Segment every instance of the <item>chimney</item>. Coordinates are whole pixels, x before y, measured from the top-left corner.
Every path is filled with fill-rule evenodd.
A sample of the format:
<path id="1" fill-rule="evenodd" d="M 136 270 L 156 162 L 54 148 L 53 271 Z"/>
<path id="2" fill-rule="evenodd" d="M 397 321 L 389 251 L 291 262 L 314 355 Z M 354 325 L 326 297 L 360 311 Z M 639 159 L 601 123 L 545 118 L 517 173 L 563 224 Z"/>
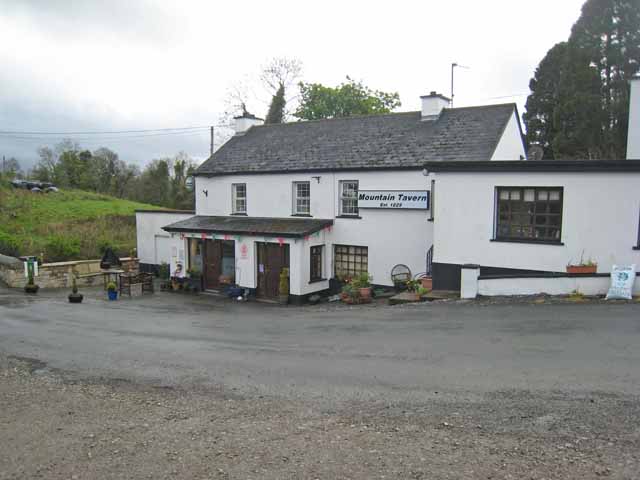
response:
<path id="1" fill-rule="evenodd" d="M 627 154 L 627 159 L 640 160 L 640 76 L 636 76 L 630 80 L 631 87 L 629 113 L 628 133 Z"/>
<path id="2" fill-rule="evenodd" d="M 259 118 L 252 114 L 247 111 L 243 104 L 243 114 L 240 116 L 234 117 L 234 121 L 235 135 L 242 135 L 251 127 L 255 125 L 262 125 L 264 122 L 264 120 Z"/>
<path id="3" fill-rule="evenodd" d="M 421 117 L 423 121 L 436 120 L 438 119 L 443 109 L 447 107 L 450 103 L 450 99 L 433 91 L 428 95 L 421 96 L 422 106 Z"/>

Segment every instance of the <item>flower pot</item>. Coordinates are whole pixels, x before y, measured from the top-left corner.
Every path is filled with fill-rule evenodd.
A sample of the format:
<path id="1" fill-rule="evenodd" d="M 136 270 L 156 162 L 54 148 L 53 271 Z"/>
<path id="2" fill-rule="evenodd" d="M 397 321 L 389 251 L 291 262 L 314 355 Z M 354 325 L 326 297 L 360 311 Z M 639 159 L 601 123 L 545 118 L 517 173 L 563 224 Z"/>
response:
<path id="1" fill-rule="evenodd" d="M 29 294 L 35 294 L 38 292 L 39 288 L 39 286 L 35 284 L 26 284 L 24 288 L 25 292 Z"/>
<path id="2" fill-rule="evenodd" d="M 421 278 L 422 287 L 428 290 L 432 290 L 433 288 L 433 281 L 432 277 L 425 277 Z"/>
<path id="3" fill-rule="evenodd" d="M 411 301 L 416 302 L 420 302 L 421 300 L 421 295 L 417 292 L 408 292 L 408 299 Z"/>
<path id="4" fill-rule="evenodd" d="M 362 287 L 364 288 L 359 288 L 359 293 L 361 298 L 367 300 L 371 299 L 371 287 Z"/>
<path id="5" fill-rule="evenodd" d="M 567 265 L 566 272 L 570 274 L 595 274 L 597 271 L 597 264 L 592 265 Z"/>
<path id="6" fill-rule="evenodd" d="M 117 300 L 117 298 L 118 292 L 115 290 L 111 290 L 107 291 L 108 295 L 108 299 L 111 301 L 113 301 Z"/>
<path id="7" fill-rule="evenodd" d="M 68 299 L 70 303 L 82 303 L 83 297 L 83 295 L 79 293 L 72 293 L 68 295 Z"/>

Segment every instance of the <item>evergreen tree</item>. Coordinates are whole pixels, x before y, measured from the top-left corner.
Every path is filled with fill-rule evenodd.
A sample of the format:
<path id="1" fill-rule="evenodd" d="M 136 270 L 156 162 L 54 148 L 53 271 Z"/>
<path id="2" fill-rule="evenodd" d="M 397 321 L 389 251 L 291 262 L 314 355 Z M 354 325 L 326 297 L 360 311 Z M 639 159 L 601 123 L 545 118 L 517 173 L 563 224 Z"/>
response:
<path id="1" fill-rule="evenodd" d="M 558 100 L 561 73 L 564 66 L 567 54 L 567 42 L 561 42 L 554 46 L 540 63 L 529 85 L 531 93 L 526 102 L 526 111 L 523 115 L 523 120 L 527 130 L 526 139 L 528 145 L 539 145 L 544 148 L 544 159 L 554 159 L 552 141 L 558 133 L 553 120 L 555 108 Z"/>
<path id="2" fill-rule="evenodd" d="M 269 109 L 265 120 L 265 124 L 276 124 L 283 123 L 284 119 L 286 102 L 285 95 L 285 88 L 284 84 L 280 84 L 280 86 L 277 91 L 275 95 L 273 95 Z"/>
<path id="3" fill-rule="evenodd" d="M 587 0 L 583 6 L 581 16 L 573 27 L 568 43 L 563 47 L 559 44 L 553 47 L 539 66 L 530 85 L 532 92 L 527 101 L 527 111 L 523 118 L 527 128 L 527 137 L 530 143 L 536 143 L 545 147 L 545 158 L 588 158 L 621 159 L 625 158 L 630 92 L 629 81 L 640 69 L 640 0 Z"/>

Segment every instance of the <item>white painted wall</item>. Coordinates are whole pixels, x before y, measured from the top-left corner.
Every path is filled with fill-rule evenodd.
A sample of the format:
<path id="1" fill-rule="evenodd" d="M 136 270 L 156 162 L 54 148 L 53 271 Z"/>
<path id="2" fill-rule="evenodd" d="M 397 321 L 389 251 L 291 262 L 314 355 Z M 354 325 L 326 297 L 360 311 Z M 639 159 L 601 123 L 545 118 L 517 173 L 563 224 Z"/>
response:
<path id="1" fill-rule="evenodd" d="M 165 226 L 191 217 L 194 214 L 188 213 L 162 212 L 136 212 L 137 253 L 140 263 L 154 264 L 158 264 L 163 261 L 169 263 L 171 258 L 166 258 L 166 253 L 169 249 L 168 240 L 171 234 L 161 229 Z M 156 244 L 160 247 L 161 251 L 156 251 Z"/>
<path id="2" fill-rule="evenodd" d="M 606 295 L 610 285 L 610 276 L 604 277 L 570 277 L 548 278 L 516 278 L 482 279 L 478 280 L 478 294 L 482 296 L 501 296 L 546 294 L 553 295 L 568 295 L 575 291 L 579 292 L 585 295 Z M 634 295 L 640 294 L 640 281 L 636 278 L 633 289 Z"/>
<path id="3" fill-rule="evenodd" d="M 509 121 L 497 146 L 491 159 L 499 161 L 519 160 L 521 158 L 526 158 L 526 154 L 520 131 L 516 110 L 514 109 L 513 114 Z"/>
<path id="4" fill-rule="evenodd" d="M 627 155 L 627 159 L 640 160 L 640 77 L 637 77 L 631 80 L 631 88 L 630 107 L 628 133 Z"/>
<path id="5" fill-rule="evenodd" d="M 333 232 L 325 234 L 322 241 L 325 245 L 326 278 L 333 277 L 333 244 L 365 246 L 369 248 L 369 273 L 374 276 L 373 283 L 391 286 L 390 271 L 398 263 L 406 264 L 415 273 L 424 272 L 427 251 L 433 243 L 433 224 L 428 222 L 429 210 L 392 210 L 360 209 L 360 219 L 335 218 L 339 215 L 339 201 L 338 196 L 340 180 L 358 180 L 360 190 L 396 189 L 429 190 L 431 177 L 425 177 L 420 170 L 412 171 L 342 172 L 326 172 L 315 174 L 279 174 L 237 175 L 208 178 L 196 176 L 196 211 L 198 215 L 217 215 L 226 216 L 231 214 L 231 184 L 244 182 L 247 186 L 247 215 L 253 217 L 292 217 L 292 181 L 310 181 L 311 191 L 311 216 L 320 219 L 334 219 Z M 295 289 L 305 293 L 321 290 L 328 286 L 328 281 L 309 285 L 309 249 L 315 240 L 311 238 L 295 261 L 299 261 L 303 275 Z M 291 249 L 291 271 L 294 271 L 294 253 Z M 203 190 L 208 190 L 208 196 L 204 195 Z M 303 245 L 300 239 L 297 245 Z M 294 288 L 292 279 L 292 293 Z"/>
<path id="6" fill-rule="evenodd" d="M 598 263 L 598 272 L 609 273 L 613 264 L 640 264 L 640 251 L 632 249 L 637 243 L 640 206 L 640 173 L 574 173 L 483 173 L 477 172 L 467 173 L 437 172 L 436 183 L 434 247 L 434 262 L 457 264 L 479 264 L 483 266 L 563 272 L 570 261 L 578 262 L 584 250 L 584 260 L 591 259 Z M 496 186 L 515 186 L 564 187 L 564 195 L 561 246 L 536 244 L 492 242 L 494 228 L 495 190 Z"/>

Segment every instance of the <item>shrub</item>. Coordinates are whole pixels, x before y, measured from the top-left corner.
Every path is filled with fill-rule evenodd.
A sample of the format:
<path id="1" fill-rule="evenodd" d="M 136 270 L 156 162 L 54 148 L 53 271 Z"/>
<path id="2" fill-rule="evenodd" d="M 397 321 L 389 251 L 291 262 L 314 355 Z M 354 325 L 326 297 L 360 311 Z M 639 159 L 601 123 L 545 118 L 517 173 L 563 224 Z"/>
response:
<path id="1" fill-rule="evenodd" d="M 77 238 L 69 236 L 55 235 L 49 239 L 46 245 L 46 256 L 49 261 L 61 261 L 72 260 L 80 256 L 80 240 Z"/>
<path id="2" fill-rule="evenodd" d="M 20 253 L 20 245 L 17 239 L 13 236 L 4 232 L 0 232 L 0 253 L 5 255 L 14 257 L 18 257 Z"/>
<path id="3" fill-rule="evenodd" d="M 169 278 L 170 270 L 169 266 L 166 262 L 162 262 L 159 267 L 158 270 L 158 274 L 159 278 L 166 280 L 170 279 Z"/>

